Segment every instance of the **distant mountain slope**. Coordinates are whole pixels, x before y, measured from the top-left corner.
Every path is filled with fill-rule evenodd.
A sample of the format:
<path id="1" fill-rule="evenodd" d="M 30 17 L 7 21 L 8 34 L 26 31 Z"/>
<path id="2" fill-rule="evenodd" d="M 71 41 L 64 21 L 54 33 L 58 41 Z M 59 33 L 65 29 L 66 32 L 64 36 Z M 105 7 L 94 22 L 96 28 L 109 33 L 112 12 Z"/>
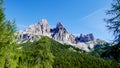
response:
<path id="1" fill-rule="evenodd" d="M 102 43 L 99 43 L 94 46 L 93 50 L 91 50 L 90 54 L 97 57 L 101 57 L 101 54 L 110 49 L 111 47 L 109 43 L 104 43 L 106 42 Z"/>
<path id="2" fill-rule="evenodd" d="M 119 68 L 119 65 L 117 63 L 110 61 L 105 60 L 100 58 L 97 58 L 86 53 L 84 52 L 86 51 L 81 50 L 70 45 L 64 45 L 54 40 L 47 37 L 47 38 L 51 40 L 50 41 L 49 43 L 51 44 L 46 44 L 50 46 L 50 49 L 55 58 L 54 59 L 53 68 Z M 24 48 L 28 47 L 26 48 L 32 48 L 36 45 L 32 45 L 28 43 L 24 43 L 20 45 L 23 46 Z M 37 44 L 39 43 L 42 44 L 42 43 L 38 41 L 39 42 L 34 43 L 34 44 L 38 43 Z M 42 40 L 41 38 L 40 40 Z"/>
<path id="3" fill-rule="evenodd" d="M 105 42 L 105 41 L 98 39 L 95 38 L 92 33 L 86 35 L 80 34 L 80 36 L 77 36 L 77 37 L 68 32 L 66 28 L 60 23 L 62 22 L 58 22 L 55 28 L 51 28 L 46 19 L 42 19 L 41 21 L 36 24 L 32 25 L 29 26 L 26 30 L 22 31 L 20 31 L 17 33 L 18 37 L 18 43 L 22 43 L 27 41 L 28 40 L 32 41 L 36 40 L 36 36 L 47 36 L 54 39 L 55 40 L 61 43 L 65 44 L 69 44 L 78 48 L 86 51 L 91 51 L 89 50 L 95 47 L 93 46 L 99 42 Z M 39 39 L 38 37 L 37 39 Z"/>

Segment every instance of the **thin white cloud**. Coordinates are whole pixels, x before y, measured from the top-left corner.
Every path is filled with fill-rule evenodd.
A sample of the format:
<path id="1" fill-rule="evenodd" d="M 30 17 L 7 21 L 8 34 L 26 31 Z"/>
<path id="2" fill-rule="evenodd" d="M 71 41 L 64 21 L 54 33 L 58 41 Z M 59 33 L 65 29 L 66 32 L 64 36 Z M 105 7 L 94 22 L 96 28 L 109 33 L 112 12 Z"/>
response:
<path id="1" fill-rule="evenodd" d="M 101 8 L 97 10 L 86 16 L 80 19 L 79 21 L 83 23 L 83 21 L 85 25 L 86 23 L 86 27 L 90 27 L 89 28 L 103 31 L 107 29 L 105 28 L 106 24 L 104 20 L 105 17 L 106 19 L 107 14 L 106 16 L 105 10 L 108 8 L 105 7 L 103 8 Z"/>
<path id="2" fill-rule="evenodd" d="M 106 26 L 105 28 L 106 24 L 107 23 L 103 20 L 108 17 L 107 16 L 105 12 L 107 11 L 105 10 L 109 10 L 109 7 L 107 6 L 104 7 L 99 9 L 95 11 L 80 19 L 79 20 L 80 24 L 81 22 L 82 28 L 82 30 L 83 28 L 85 32 L 85 30 L 88 32 L 92 32 L 95 36 L 104 40 L 110 41 L 107 39 L 112 39 L 111 35 L 112 34 L 108 32 Z M 88 29 L 89 31 L 87 31 Z M 82 25 L 83 24 L 85 25 Z"/>
<path id="3" fill-rule="evenodd" d="M 80 19 L 80 21 L 85 20 L 97 14 L 102 11 L 105 11 L 105 8 L 101 8 L 91 13 L 84 17 Z"/>

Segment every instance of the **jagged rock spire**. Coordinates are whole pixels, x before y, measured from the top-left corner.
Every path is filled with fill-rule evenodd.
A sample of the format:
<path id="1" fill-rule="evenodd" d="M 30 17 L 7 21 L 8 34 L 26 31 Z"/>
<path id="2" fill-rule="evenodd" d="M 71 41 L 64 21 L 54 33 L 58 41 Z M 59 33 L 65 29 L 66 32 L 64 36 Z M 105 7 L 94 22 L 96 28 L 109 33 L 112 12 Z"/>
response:
<path id="1" fill-rule="evenodd" d="M 85 42 L 94 41 L 95 38 L 94 37 L 92 33 L 86 35 L 80 34 L 80 36 L 76 38 L 77 42 Z"/>
<path id="2" fill-rule="evenodd" d="M 58 22 L 56 25 L 56 27 L 60 28 L 59 27 L 61 28 L 62 27 L 64 26 L 60 23 L 62 22 Z"/>
<path id="3" fill-rule="evenodd" d="M 41 33 L 44 35 L 47 35 L 48 34 L 49 36 L 50 32 L 50 27 L 46 19 L 42 19 L 40 22 Z"/>
<path id="4" fill-rule="evenodd" d="M 56 24 L 56 28 L 54 28 L 53 35 L 52 34 L 53 39 L 64 42 L 71 43 L 75 43 L 75 37 L 67 31 L 63 25 L 62 26 L 61 22 L 59 22 Z"/>

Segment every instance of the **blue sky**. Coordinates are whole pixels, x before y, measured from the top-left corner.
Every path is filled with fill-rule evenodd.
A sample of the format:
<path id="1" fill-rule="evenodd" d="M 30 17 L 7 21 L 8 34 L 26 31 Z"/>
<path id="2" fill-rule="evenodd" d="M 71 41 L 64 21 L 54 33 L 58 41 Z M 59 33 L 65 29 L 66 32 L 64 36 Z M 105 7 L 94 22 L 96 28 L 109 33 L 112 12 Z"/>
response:
<path id="1" fill-rule="evenodd" d="M 56 23 L 60 21 L 66 28 L 69 32 L 73 34 L 78 35 L 81 33 L 85 34 L 92 33 L 93 33 L 95 37 L 108 41 L 112 40 L 112 35 L 107 29 L 105 26 L 107 24 L 102 20 L 108 16 L 105 13 L 106 10 L 110 9 L 111 6 L 110 5 L 112 1 L 113 0 L 5 0 L 5 12 L 7 19 L 11 20 L 15 19 L 18 27 L 18 30 L 22 30 L 26 28 L 27 28 L 28 25 L 37 23 L 40 19 L 44 18 L 48 20 L 48 21 L 51 26 L 51 27 L 55 27 Z"/>

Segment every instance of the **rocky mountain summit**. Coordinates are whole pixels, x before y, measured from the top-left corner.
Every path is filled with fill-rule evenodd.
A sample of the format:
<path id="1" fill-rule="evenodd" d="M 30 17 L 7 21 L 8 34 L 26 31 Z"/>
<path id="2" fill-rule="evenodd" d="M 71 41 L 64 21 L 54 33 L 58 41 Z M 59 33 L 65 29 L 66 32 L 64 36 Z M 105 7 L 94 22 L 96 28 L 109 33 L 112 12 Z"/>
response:
<path id="1" fill-rule="evenodd" d="M 74 36 L 68 32 L 60 22 L 58 22 L 56 26 L 56 28 L 52 29 L 51 33 L 52 31 L 52 35 L 51 35 L 53 39 L 57 40 L 58 41 L 64 42 L 65 43 L 69 42 L 70 43 L 76 43 L 75 38 L 75 36 Z"/>
<path id="2" fill-rule="evenodd" d="M 80 34 L 80 36 L 77 36 L 77 37 L 68 32 L 65 27 L 60 23 L 62 22 L 59 22 L 57 23 L 55 28 L 51 28 L 46 19 L 42 19 L 41 21 L 36 24 L 32 25 L 29 26 L 26 30 L 20 31 L 17 33 L 19 40 L 18 38 L 18 43 L 22 43 L 28 40 L 33 41 L 40 38 L 40 36 L 47 36 L 61 43 L 65 44 L 69 44 L 84 50 L 89 51 L 88 47 L 91 48 L 95 47 L 94 46 L 97 42 L 101 42 L 102 41 L 95 38 L 94 37 L 92 33 L 86 35 Z"/>
<path id="3" fill-rule="evenodd" d="M 92 33 L 86 35 L 80 34 L 80 36 L 78 37 L 76 37 L 76 41 L 79 42 L 85 42 L 94 41 L 95 38 L 94 37 Z"/>
<path id="4" fill-rule="evenodd" d="M 38 24 L 31 25 L 28 27 L 29 28 L 22 32 L 29 34 L 38 35 L 50 35 L 50 27 L 48 23 L 47 24 L 47 20 L 43 19 L 39 22 L 38 23 Z"/>

